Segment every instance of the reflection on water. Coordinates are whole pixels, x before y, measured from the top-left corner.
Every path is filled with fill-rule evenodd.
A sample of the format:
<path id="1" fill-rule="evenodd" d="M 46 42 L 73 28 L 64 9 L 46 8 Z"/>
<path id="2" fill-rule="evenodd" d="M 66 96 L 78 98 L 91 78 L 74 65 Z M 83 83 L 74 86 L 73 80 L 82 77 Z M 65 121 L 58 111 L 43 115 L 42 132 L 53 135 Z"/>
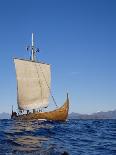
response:
<path id="1" fill-rule="evenodd" d="M 41 137 L 27 136 L 23 136 L 21 137 L 20 137 L 14 140 L 14 142 L 19 146 L 15 147 L 15 150 L 18 150 L 16 151 L 20 150 L 20 151 L 22 150 L 25 151 L 23 150 L 28 151 L 39 150 L 37 149 L 42 147 L 42 142 L 46 141 L 49 139 L 44 137 L 39 138 Z"/>
<path id="2" fill-rule="evenodd" d="M 10 120 L 10 125 L 6 124 L 8 125 L 4 132 L 6 141 L 8 144 L 7 151 L 8 149 L 7 154 L 12 152 L 12 154 L 38 154 L 42 155 L 63 154 L 65 155 L 64 150 L 58 150 L 56 144 L 51 141 L 54 134 L 53 129 L 54 131 L 55 124 L 50 122 L 41 121 L 31 121 L 23 122 L 25 121 L 19 122 L 21 121 L 16 121 L 12 120 L 11 122 Z"/>

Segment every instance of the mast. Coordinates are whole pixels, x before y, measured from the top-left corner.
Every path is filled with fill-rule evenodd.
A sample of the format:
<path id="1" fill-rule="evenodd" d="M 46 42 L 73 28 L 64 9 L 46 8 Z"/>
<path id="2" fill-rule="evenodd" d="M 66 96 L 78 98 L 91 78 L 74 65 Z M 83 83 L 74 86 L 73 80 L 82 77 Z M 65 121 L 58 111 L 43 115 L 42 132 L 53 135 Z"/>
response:
<path id="1" fill-rule="evenodd" d="M 39 52 L 39 48 L 35 48 L 34 41 L 34 33 L 32 33 L 31 44 L 31 46 L 27 46 L 26 50 L 27 48 L 27 51 L 31 51 L 31 61 L 36 61 L 36 52 Z"/>
<path id="2" fill-rule="evenodd" d="M 53 96 L 50 88 L 51 78 L 51 72 L 50 65 L 45 63 L 38 62 L 38 60 L 36 63 L 36 52 L 40 52 L 38 48 L 35 48 L 34 41 L 34 35 L 32 32 L 32 38 L 31 46 L 27 46 L 27 51 L 31 52 L 31 56 L 30 61 L 29 61 L 18 59 L 15 58 L 14 60 L 17 78 L 17 86 L 18 106 L 20 110 L 28 110 L 33 109 L 44 108 L 48 106 L 49 96 L 50 94 L 52 97 L 53 101 L 57 107 L 57 105 L 56 102 Z M 28 80 L 25 79 L 28 77 Z M 35 66 L 35 70 L 34 68 Z"/>
<path id="3" fill-rule="evenodd" d="M 31 60 L 34 61 L 35 61 L 35 57 L 34 44 L 34 34 L 32 32 L 32 42 L 31 55 Z"/>

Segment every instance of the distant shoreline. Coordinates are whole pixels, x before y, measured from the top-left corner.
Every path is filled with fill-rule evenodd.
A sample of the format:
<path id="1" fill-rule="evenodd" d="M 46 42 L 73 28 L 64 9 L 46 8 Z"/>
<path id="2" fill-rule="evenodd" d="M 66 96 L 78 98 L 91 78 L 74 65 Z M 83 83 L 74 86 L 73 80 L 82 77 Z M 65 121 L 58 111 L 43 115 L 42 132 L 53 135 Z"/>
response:
<path id="1" fill-rule="evenodd" d="M 116 110 L 112 110 L 114 111 L 100 112 L 99 112 L 91 114 L 83 114 L 75 113 L 73 112 L 68 115 L 68 119 L 79 119 L 86 120 L 97 119 L 95 120 L 102 119 L 116 119 Z M 11 115 L 7 113 L 3 112 L 4 113 L 0 113 L 0 119 L 10 119 Z"/>
<path id="2" fill-rule="evenodd" d="M 69 114 L 68 118 L 71 119 L 87 119 L 85 120 L 92 119 L 116 119 L 116 110 L 112 110 L 114 111 L 100 112 L 99 112 L 91 114 L 80 114 L 72 112 L 73 113 Z"/>

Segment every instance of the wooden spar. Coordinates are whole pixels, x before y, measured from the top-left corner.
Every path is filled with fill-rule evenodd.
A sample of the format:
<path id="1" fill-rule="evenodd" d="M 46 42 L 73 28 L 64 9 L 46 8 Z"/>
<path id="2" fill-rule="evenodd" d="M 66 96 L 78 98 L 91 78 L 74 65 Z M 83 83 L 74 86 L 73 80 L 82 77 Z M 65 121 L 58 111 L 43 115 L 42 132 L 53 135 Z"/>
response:
<path id="1" fill-rule="evenodd" d="M 19 120 L 34 120 L 45 119 L 49 121 L 66 121 L 68 115 L 69 105 L 69 99 L 67 94 L 67 99 L 62 107 L 59 108 L 53 111 L 47 112 L 38 112 L 27 114 L 19 115 L 15 117 L 13 117 L 14 119 Z"/>
<path id="2" fill-rule="evenodd" d="M 35 61 L 35 57 L 34 44 L 34 34 L 32 32 L 32 47 L 31 51 L 32 49 L 31 54 L 31 60 L 34 61 Z"/>

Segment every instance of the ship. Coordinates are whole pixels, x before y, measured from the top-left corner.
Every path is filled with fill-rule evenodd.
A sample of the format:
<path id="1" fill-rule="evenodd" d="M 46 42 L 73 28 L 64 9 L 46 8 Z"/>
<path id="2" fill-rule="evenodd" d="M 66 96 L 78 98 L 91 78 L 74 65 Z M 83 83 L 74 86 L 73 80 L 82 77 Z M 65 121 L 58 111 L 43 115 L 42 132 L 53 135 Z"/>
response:
<path id="1" fill-rule="evenodd" d="M 34 41 L 34 35 L 32 32 L 31 45 L 32 46 L 27 46 L 26 50 L 31 52 L 31 56 L 30 59 L 14 58 L 13 59 L 15 68 L 17 85 L 17 111 L 18 112 L 14 111 L 13 106 L 12 107 L 11 119 L 20 120 L 38 120 L 57 121 L 66 121 L 68 116 L 69 106 L 69 101 L 68 92 L 66 98 L 66 99 L 63 105 L 60 107 L 57 105 L 54 97 L 51 90 L 51 65 L 47 63 L 37 60 L 37 53 L 40 51 L 39 48 L 35 48 Z M 47 111 L 48 106 L 49 108 L 50 102 L 49 104 L 50 97 L 51 97 L 55 105 L 56 106 L 54 110 Z"/>

